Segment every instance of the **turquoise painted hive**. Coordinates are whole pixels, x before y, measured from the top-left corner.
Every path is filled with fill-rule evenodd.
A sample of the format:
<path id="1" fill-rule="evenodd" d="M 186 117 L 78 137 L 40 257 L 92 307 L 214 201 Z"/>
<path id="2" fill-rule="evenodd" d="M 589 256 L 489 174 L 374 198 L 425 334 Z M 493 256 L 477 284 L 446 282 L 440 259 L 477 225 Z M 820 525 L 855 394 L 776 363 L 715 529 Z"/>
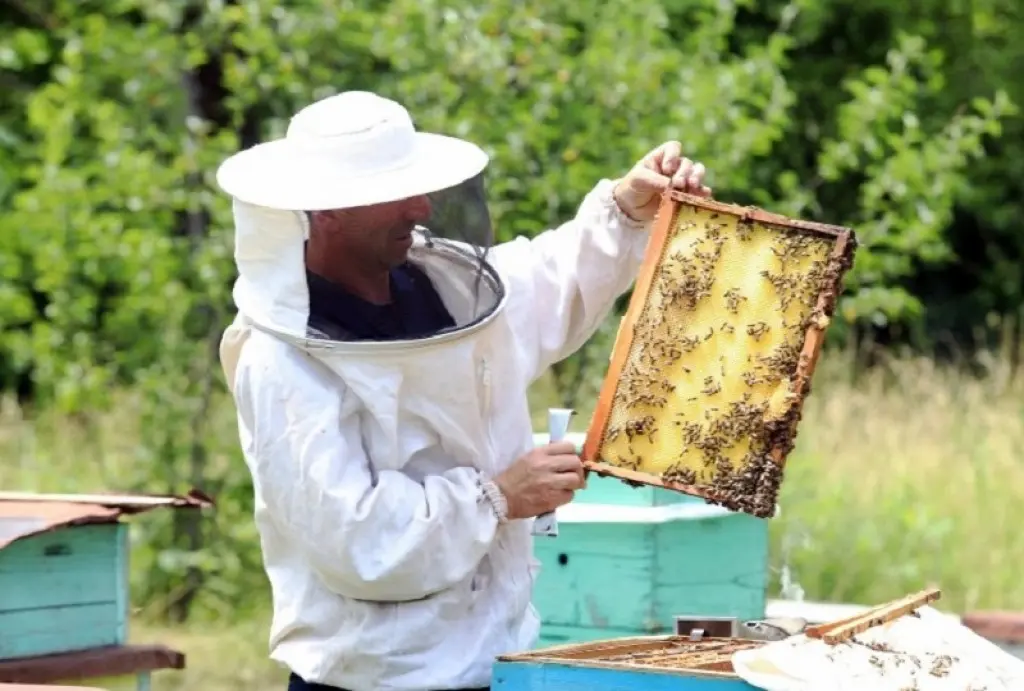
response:
<path id="1" fill-rule="evenodd" d="M 203 506 L 208 500 L 195 497 L 128 497 L 108 495 L 40 495 L 20 493 L 0 493 L 0 660 L 25 658 L 126 644 L 129 603 L 129 546 L 127 526 L 119 522 L 120 516 L 162 506 Z"/>
<path id="2" fill-rule="evenodd" d="M 672 633 L 676 615 L 761 619 L 765 616 L 768 580 L 768 521 L 716 507 L 690 496 L 654 487 L 632 487 L 614 478 L 603 478 L 590 474 L 587 489 L 578 492 L 574 501 L 557 512 L 559 534 L 555 537 L 538 536 L 534 538 L 535 554 L 542 566 L 534 590 L 534 602 L 542 621 L 540 646 L 633 636 Z M 547 434 L 534 435 L 536 444 L 547 443 Z M 569 435 L 568 439 L 581 446 L 583 435 Z"/>
<path id="3" fill-rule="evenodd" d="M 127 544 L 125 526 L 119 524 L 70 526 L 17 540 L 0 551 L 0 659 L 18 658 L 121 644 L 125 643 L 127 612 Z"/>

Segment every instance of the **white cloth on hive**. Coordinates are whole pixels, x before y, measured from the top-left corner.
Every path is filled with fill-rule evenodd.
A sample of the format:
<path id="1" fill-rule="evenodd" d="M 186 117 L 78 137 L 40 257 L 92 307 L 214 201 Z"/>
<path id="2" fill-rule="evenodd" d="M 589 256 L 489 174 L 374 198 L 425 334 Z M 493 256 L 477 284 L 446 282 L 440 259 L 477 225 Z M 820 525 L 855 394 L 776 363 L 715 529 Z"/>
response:
<path id="1" fill-rule="evenodd" d="M 850 642 L 833 645 L 802 635 L 735 653 L 732 660 L 736 673 L 749 684 L 768 691 L 1016 691 L 1024 689 L 1024 662 L 975 633 L 955 619 L 928 607 L 919 610 L 920 617 L 906 616 L 858 635 Z"/>

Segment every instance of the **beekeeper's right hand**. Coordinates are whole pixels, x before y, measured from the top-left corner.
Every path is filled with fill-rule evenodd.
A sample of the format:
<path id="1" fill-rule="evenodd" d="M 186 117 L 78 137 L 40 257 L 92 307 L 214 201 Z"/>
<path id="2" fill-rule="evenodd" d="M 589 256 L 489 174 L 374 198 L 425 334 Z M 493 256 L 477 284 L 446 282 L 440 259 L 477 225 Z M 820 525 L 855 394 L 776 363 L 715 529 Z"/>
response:
<path id="1" fill-rule="evenodd" d="M 556 442 L 535 448 L 515 461 L 508 469 L 493 479 L 507 500 L 509 520 L 532 518 L 551 511 L 571 501 L 575 491 L 585 486 L 584 468 L 572 442 Z"/>

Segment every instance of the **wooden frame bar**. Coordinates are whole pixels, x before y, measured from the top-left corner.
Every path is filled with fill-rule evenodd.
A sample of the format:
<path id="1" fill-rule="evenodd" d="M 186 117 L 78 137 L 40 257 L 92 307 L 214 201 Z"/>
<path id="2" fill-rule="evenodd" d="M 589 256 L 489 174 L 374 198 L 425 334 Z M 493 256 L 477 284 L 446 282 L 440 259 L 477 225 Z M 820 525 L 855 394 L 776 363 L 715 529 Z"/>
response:
<path id="1" fill-rule="evenodd" d="M 935 588 L 930 588 L 894 601 L 849 618 L 826 624 L 811 626 L 804 631 L 809 638 L 821 639 L 826 643 L 832 645 L 846 641 L 856 635 L 869 629 L 895 620 L 941 598 L 941 591 Z"/>

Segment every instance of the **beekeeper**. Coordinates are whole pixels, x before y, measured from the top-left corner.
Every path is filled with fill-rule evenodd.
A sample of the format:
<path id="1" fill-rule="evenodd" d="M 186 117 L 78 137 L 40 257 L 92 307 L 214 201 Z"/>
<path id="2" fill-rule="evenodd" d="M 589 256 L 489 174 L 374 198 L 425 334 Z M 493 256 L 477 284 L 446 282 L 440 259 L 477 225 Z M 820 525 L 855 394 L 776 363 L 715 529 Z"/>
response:
<path id="1" fill-rule="evenodd" d="M 237 276 L 233 294 L 239 313 L 221 340 L 221 363 L 237 407 L 240 440 L 255 490 L 255 517 L 273 597 L 271 657 L 291 669 L 290 689 L 415 690 L 486 688 L 495 656 L 532 647 L 540 625 L 530 597 L 538 566 L 532 555 L 531 518 L 567 503 L 584 482 L 581 464 L 570 443 L 534 448 L 526 387 L 552 364 L 570 355 L 593 334 L 637 274 L 661 192 L 669 184 L 707 196 L 702 165 L 681 157 L 677 141 L 658 146 L 619 181 L 603 180 L 584 198 L 575 218 L 532 239 L 520 238 L 491 247 L 492 231 L 481 178 L 489 157 L 469 141 L 416 131 L 405 107 L 369 92 L 347 92 L 315 102 L 292 117 L 285 137 L 235 154 L 217 172 L 218 185 L 233 198 Z"/>

